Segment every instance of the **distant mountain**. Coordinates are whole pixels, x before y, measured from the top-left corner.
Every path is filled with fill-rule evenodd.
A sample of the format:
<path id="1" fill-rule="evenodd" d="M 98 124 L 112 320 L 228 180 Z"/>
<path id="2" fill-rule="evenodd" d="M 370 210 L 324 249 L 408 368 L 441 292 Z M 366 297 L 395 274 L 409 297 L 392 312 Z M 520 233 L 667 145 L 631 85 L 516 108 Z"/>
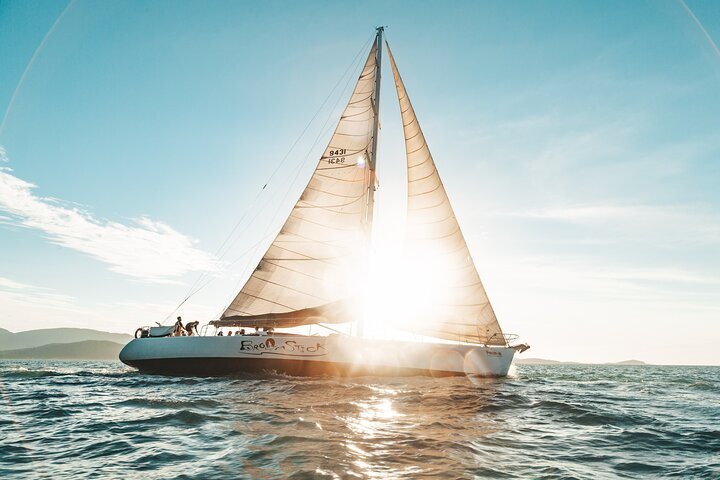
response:
<path id="1" fill-rule="evenodd" d="M 568 362 L 537 358 L 515 358 L 514 363 L 524 365 L 559 365 L 576 364 L 580 364 L 577 362 Z"/>
<path id="2" fill-rule="evenodd" d="M 627 360 L 619 362 L 609 363 L 606 364 L 608 365 L 647 365 L 647 363 L 643 362 L 643 361 L 631 359 L 632 360 Z"/>
<path id="3" fill-rule="evenodd" d="M 50 344 L 59 344 L 89 341 L 104 341 L 125 344 L 131 340 L 132 336 L 124 334 L 105 332 L 89 329 L 71 328 L 54 328 L 52 329 L 42 329 L 25 331 L 13 333 L 5 329 L 0 329 L 0 351 L 32 348 Z"/>
<path id="4" fill-rule="evenodd" d="M 0 359 L 62 359 L 105 360 L 118 360 L 118 354 L 125 344 L 101 340 L 88 340 L 86 341 L 67 343 L 55 343 L 36 347 L 12 350 L 0 351 Z"/>

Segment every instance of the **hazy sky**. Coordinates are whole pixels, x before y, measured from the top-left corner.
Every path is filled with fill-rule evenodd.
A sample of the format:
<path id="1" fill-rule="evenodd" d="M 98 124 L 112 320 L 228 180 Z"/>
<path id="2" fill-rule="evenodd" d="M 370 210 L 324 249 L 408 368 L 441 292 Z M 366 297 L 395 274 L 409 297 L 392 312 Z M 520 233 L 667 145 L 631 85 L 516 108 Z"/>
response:
<path id="1" fill-rule="evenodd" d="M 210 320 L 231 300 L 303 188 L 357 76 L 376 25 L 384 24 L 399 68 L 502 327 L 533 345 L 527 356 L 584 361 L 613 361 L 636 358 L 655 363 L 720 364 L 720 55 L 720 1 L 559 2 L 376 2 L 0 1 L 0 327 L 15 331 L 52 326 L 78 326 L 131 333 L 137 326 L 163 320 L 185 296 L 200 274 L 213 280 L 179 309 L 186 319 Z M 405 173 L 402 128 L 388 63 L 384 65 L 376 236 L 382 245 L 384 228 L 402 221 Z M 238 221 L 240 225 L 222 249 L 221 245 Z M 293 150 L 293 143 L 315 117 Z"/>

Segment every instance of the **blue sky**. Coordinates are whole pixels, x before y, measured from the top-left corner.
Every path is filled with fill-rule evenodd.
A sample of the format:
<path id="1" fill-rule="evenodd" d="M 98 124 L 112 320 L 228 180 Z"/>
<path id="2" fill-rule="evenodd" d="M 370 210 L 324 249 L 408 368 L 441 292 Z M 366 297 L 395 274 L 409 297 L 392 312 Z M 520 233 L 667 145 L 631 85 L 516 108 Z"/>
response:
<path id="1" fill-rule="evenodd" d="M 607 362 L 635 357 L 652 363 L 720 363 L 720 189 L 720 49 L 720 3 L 707 1 L 599 2 L 110 2 L 0 1 L 0 145 L 4 151 L 0 174 L 0 327 L 16 331 L 51 326 L 80 326 L 128 332 L 169 315 L 201 273 L 213 280 L 180 309 L 185 318 L 211 319 L 229 302 L 303 186 L 360 69 L 355 59 L 380 24 L 387 25 L 387 37 L 502 327 L 532 344 L 531 357 Z M 376 238 L 381 245 L 384 228 L 403 220 L 404 164 L 401 123 L 388 64 L 384 72 Z M 240 219 L 229 249 L 217 250 Z M 293 150 L 291 146 L 317 111 L 317 116 Z"/>

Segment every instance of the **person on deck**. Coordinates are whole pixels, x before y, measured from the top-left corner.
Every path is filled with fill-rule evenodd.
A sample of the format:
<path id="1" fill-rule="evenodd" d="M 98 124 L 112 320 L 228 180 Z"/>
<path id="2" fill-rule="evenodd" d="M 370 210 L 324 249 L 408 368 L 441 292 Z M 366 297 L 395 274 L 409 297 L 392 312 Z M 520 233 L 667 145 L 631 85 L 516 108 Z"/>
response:
<path id="1" fill-rule="evenodd" d="M 185 332 L 186 330 L 188 336 L 195 336 L 199 335 L 197 329 L 198 324 L 199 326 L 199 321 L 192 321 L 194 322 L 189 322 L 185 327 Z"/>
<path id="2" fill-rule="evenodd" d="M 185 330 L 184 326 L 183 328 L 182 320 L 180 316 L 178 316 L 174 328 L 173 332 L 173 336 L 182 336 L 186 335 Z"/>

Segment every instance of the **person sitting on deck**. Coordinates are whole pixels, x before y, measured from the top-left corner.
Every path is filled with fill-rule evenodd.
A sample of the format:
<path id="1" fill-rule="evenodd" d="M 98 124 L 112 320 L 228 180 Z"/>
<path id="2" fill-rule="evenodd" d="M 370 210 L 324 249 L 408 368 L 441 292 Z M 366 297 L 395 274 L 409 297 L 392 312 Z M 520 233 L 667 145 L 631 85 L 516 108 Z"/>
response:
<path id="1" fill-rule="evenodd" d="M 218 336 L 222 336 L 224 335 L 222 330 L 221 329 L 217 335 Z"/>
<path id="2" fill-rule="evenodd" d="M 240 335 L 245 335 L 245 329 L 242 329 L 239 331 Z"/>

